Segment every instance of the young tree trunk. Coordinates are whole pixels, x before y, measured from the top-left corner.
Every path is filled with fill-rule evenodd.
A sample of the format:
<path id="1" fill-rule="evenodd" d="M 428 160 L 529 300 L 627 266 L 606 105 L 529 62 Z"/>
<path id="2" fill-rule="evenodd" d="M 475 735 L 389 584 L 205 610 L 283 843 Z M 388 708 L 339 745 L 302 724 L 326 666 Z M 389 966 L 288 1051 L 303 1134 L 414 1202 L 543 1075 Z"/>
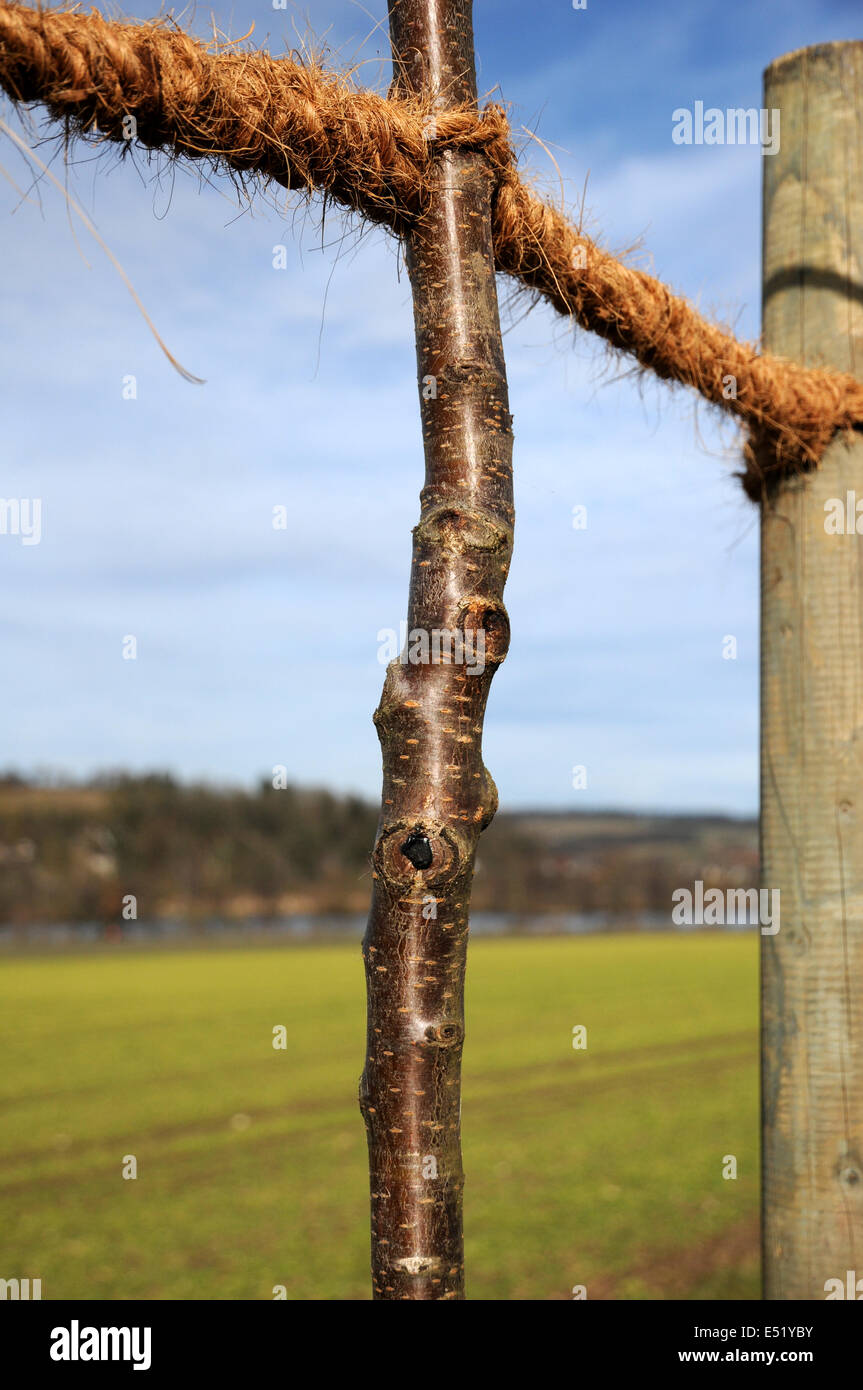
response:
<path id="1" fill-rule="evenodd" d="M 460 1086 L 469 901 L 477 839 L 496 811 L 497 791 L 480 757 L 482 724 L 491 677 L 506 654 L 510 625 L 501 599 L 512 548 L 512 435 L 498 312 L 491 233 L 492 173 L 482 153 L 443 151 L 435 164 L 429 210 L 407 241 L 406 254 L 413 294 L 426 471 L 413 547 L 406 650 L 390 664 L 375 719 L 383 751 L 382 811 L 373 857 L 375 876 L 371 913 L 363 945 L 368 995 L 367 1050 L 359 1097 L 369 1143 L 374 1297 L 380 1299 L 457 1299 L 464 1298 Z M 396 90 L 422 93 L 436 110 L 477 101 L 470 0 L 401 0 L 389 9 Z"/>

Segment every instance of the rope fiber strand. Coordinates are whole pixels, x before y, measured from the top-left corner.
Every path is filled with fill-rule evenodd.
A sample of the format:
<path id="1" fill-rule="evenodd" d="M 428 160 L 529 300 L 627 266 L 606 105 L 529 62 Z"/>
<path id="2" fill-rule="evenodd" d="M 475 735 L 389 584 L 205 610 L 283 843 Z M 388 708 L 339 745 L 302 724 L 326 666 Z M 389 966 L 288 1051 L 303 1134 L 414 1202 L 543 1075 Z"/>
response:
<path id="1" fill-rule="evenodd" d="M 432 111 L 421 102 L 359 89 L 348 76 L 326 71 L 312 59 L 274 58 L 264 52 L 219 51 L 178 30 L 169 18 L 139 24 L 104 20 L 100 15 L 33 8 L 0 0 L 0 86 L 17 105 L 41 104 L 72 135 L 141 145 L 243 175 L 258 174 L 289 189 L 322 193 L 403 237 L 423 213 L 433 159 L 442 147 L 483 150 L 494 171 L 493 235 L 496 267 L 662 379 L 693 387 L 708 401 L 741 419 L 747 428 L 742 479 L 747 495 L 758 501 L 775 479 L 816 466 L 835 432 L 863 426 L 863 384 L 852 376 L 771 356 L 723 331 L 654 277 L 625 265 L 577 229 L 561 211 L 539 198 L 519 177 L 507 118 L 501 106 L 489 103 L 479 116 L 470 110 Z"/>

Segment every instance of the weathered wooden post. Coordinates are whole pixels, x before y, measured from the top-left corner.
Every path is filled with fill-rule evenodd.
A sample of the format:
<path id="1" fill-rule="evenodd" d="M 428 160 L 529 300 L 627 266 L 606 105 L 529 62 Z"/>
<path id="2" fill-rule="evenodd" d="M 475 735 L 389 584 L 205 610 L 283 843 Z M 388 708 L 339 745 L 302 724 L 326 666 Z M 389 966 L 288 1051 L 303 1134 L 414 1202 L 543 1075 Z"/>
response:
<path id="1" fill-rule="evenodd" d="M 501 599 L 512 548 L 512 438 L 497 300 L 491 222 L 494 171 L 483 152 L 442 150 L 434 162 L 428 208 L 405 242 L 413 296 L 426 469 L 419 525 L 415 528 L 405 659 L 391 662 L 375 719 L 382 745 L 384 772 L 381 816 L 374 854 L 375 881 L 371 913 L 363 945 L 368 993 L 367 1049 L 360 1093 L 370 1155 L 373 1289 L 376 1299 L 458 1299 L 464 1297 L 460 1083 L 468 913 L 476 842 L 496 810 L 497 791 L 481 760 L 482 721 L 491 677 L 506 653 L 510 628 Z M 421 96 L 428 109 L 426 136 L 435 141 L 435 111 L 477 103 L 470 0 L 399 0 L 389 8 L 396 93 Z"/>
<path id="2" fill-rule="evenodd" d="M 762 679 L 761 832 L 763 885 L 781 894 L 781 926 L 777 935 L 762 935 L 762 1053 L 764 1297 L 768 1299 L 823 1299 L 853 1272 L 863 1280 L 863 536 L 855 530 L 858 503 L 863 534 L 863 437 L 848 442 L 836 437 L 816 471 L 779 483 L 762 507 Z M 837 367 L 863 378 L 863 42 L 836 42 L 804 49 L 777 60 L 765 73 L 765 107 L 780 111 L 780 151 L 764 157 L 763 328 L 766 349 L 807 364 Z"/>

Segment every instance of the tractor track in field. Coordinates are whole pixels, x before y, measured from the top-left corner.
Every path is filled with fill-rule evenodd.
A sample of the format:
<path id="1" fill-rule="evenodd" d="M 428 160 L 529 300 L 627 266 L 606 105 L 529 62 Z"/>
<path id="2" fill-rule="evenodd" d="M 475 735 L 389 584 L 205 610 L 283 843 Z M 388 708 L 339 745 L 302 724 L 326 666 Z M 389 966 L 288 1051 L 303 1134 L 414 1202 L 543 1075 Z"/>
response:
<path id="1" fill-rule="evenodd" d="M 517 1092 L 521 1113 L 566 1099 L 575 1113 L 581 1102 L 600 1092 L 603 1096 L 637 1087 L 665 1092 L 677 1085 L 681 1077 L 713 1077 L 754 1058 L 755 1032 L 749 1031 L 663 1045 L 649 1050 L 643 1048 L 605 1054 L 603 1067 L 598 1058 L 590 1058 L 591 1074 L 577 1077 L 578 1054 L 542 1067 L 539 1082 L 535 1065 L 531 1063 L 509 1072 L 481 1072 L 469 1077 L 467 1090 L 470 1113 L 477 1117 L 501 1114 L 512 1118 L 513 1095 Z M 231 1117 L 223 1114 L 206 1120 L 184 1122 L 149 1130 L 131 1139 L 128 1133 L 70 1144 L 62 1150 L 33 1149 L 6 1157 L 17 1164 L 44 1162 L 49 1153 L 63 1161 L 113 1147 L 133 1146 L 141 1159 L 149 1144 L 164 1145 L 179 1139 L 226 1135 Z M 342 1129 L 355 1118 L 353 1107 L 346 1109 L 344 1101 L 306 1099 L 298 1104 L 248 1108 L 251 1123 L 304 1116 L 318 1116 L 319 1123 L 310 1129 L 280 1131 L 253 1142 L 258 1150 L 309 1144 L 314 1136 Z M 73 1172 L 49 1172 L 43 1176 L 0 1183 L 0 1197 L 62 1184 L 64 1190 L 103 1178 L 116 1177 L 116 1161 L 109 1166 L 100 1164 Z M 646 1065 L 609 1074 L 609 1067 L 626 1059 L 644 1061 Z M 201 1156 L 197 1149 L 187 1156 L 200 1166 Z M 182 1160 L 175 1153 L 169 1161 L 173 1170 Z M 714 1056 L 717 1046 L 730 1049 Z M 683 1055 L 684 1065 L 674 1064 Z M 492 1092 L 481 1089 L 492 1084 Z M 698 1042 L 706 1049 L 699 1053 Z"/>
<path id="2" fill-rule="evenodd" d="M 624 1274 L 604 1274 L 590 1279 L 587 1285 L 587 1299 L 594 1301 L 620 1301 L 620 1291 L 631 1279 L 639 1279 L 646 1285 L 653 1299 L 682 1299 L 707 1278 L 721 1270 L 735 1268 L 760 1255 L 760 1223 L 757 1217 L 750 1217 L 699 1241 L 683 1247 L 668 1247 L 658 1254 L 654 1251 L 642 1250 Z"/>
<path id="3" fill-rule="evenodd" d="M 695 1039 L 685 1039 L 670 1043 L 648 1044 L 637 1047 L 597 1053 L 586 1050 L 584 1055 L 589 1057 L 591 1068 L 606 1067 L 635 1060 L 652 1060 L 700 1049 L 715 1048 L 747 1042 L 757 1044 L 757 1030 L 750 1029 L 727 1034 L 708 1035 Z M 82 1086 L 27 1092 L 0 1098 L 0 1114 L 21 1105 L 103 1094 L 108 1088 L 104 1082 L 93 1082 Z M 150 1078 L 139 1077 L 128 1083 L 136 1086 L 157 1085 L 161 1090 L 175 1083 L 192 1081 L 202 1083 L 211 1072 L 196 1070 L 168 1074 Z M 271 1064 L 269 1059 L 259 1058 L 240 1062 L 226 1062 L 218 1067 L 218 1076 L 223 1077 L 228 1073 L 255 1072 Z M 483 1082 L 503 1074 L 499 1072 L 478 1073 L 471 1078 L 472 1082 Z M 541 1064 L 541 1069 L 571 1065 L 568 1060 Z M 535 1069 L 535 1062 L 525 1065 Z"/>
<path id="4" fill-rule="evenodd" d="M 104 1080 L 73 1087 L 59 1087 L 49 1090 L 25 1092 L 0 1098 L 0 1114 L 22 1104 L 38 1103 L 104 1094 L 108 1088 Z M 161 1088 L 177 1083 L 190 1082 L 203 1082 L 212 1072 L 196 1070 L 166 1074 L 155 1077 L 137 1077 L 124 1081 L 126 1085 L 143 1087 L 149 1085 L 155 1085 Z M 218 1071 L 220 1076 L 245 1072 L 255 1072 L 270 1064 L 270 1059 L 257 1058 L 252 1060 L 234 1061 L 227 1060 L 219 1064 Z"/>

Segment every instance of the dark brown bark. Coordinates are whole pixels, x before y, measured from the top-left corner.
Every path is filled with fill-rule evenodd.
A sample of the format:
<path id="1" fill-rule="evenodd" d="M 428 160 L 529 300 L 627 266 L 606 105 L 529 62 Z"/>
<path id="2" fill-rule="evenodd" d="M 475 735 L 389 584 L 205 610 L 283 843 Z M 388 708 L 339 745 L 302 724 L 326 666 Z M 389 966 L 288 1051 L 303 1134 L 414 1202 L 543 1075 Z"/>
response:
<path id="1" fill-rule="evenodd" d="M 390 665 L 375 720 L 383 751 L 382 811 L 375 847 L 373 904 L 363 945 L 368 991 L 367 1057 L 359 1094 L 369 1139 L 374 1297 L 381 1299 L 459 1299 L 464 1297 L 460 1086 L 469 901 L 477 839 L 496 811 L 497 791 L 481 757 L 482 723 L 491 677 L 506 654 L 510 625 L 501 599 L 512 548 L 512 436 L 498 311 L 491 232 L 492 173 L 483 154 L 442 152 L 436 163 L 430 209 L 407 242 L 406 253 L 413 294 L 426 469 L 419 524 L 414 531 L 406 652 Z M 389 9 L 396 89 L 420 91 L 436 110 L 476 99 L 470 0 L 403 0 Z M 464 653 L 433 650 L 434 631 L 470 634 Z"/>

